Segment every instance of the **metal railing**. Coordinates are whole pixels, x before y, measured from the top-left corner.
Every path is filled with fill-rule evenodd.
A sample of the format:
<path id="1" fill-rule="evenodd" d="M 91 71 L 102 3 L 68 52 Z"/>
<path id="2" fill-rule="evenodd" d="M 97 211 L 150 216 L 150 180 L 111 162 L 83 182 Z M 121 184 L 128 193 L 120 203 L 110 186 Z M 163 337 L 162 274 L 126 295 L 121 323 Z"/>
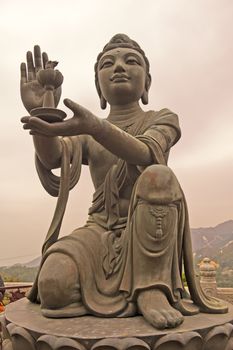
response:
<path id="1" fill-rule="evenodd" d="M 0 287 L 0 303 L 3 307 L 7 304 L 18 300 L 24 297 L 28 289 L 32 287 L 32 283 L 28 284 L 17 284 L 9 286 Z M 7 299 L 7 303 L 3 301 Z"/>

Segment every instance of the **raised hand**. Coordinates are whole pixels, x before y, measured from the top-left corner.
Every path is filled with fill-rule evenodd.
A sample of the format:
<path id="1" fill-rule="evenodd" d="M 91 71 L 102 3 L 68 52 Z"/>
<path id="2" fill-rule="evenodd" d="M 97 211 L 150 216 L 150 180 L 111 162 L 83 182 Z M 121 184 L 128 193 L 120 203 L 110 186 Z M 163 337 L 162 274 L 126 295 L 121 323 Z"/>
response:
<path id="1" fill-rule="evenodd" d="M 73 111 L 74 114 L 72 118 L 66 120 L 61 122 L 52 123 L 48 123 L 36 117 L 23 117 L 20 121 L 24 124 L 23 128 L 30 131 L 30 135 L 39 135 L 52 137 L 57 136 L 71 136 L 85 134 L 93 135 L 100 132 L 101 126 L 101 120 L 90 112 L 90 111 L 72 101 L 68 99 L 64 99 L 64 104 Z"/>
<path id="2" fill-rule="evenodd" d="M 34 47 L 34 58 L 31 51 L 28 51 L 26 56 L 27 64 L 23 62 L 20 67 L 21 75 L 20 86 L 21 98 L 24 105 L 28 112 L 30 113 L 31 110 L 38 107 L 42 107 L 43 103 L 43 98 L 45 90 L 39 83 L 36 78 L 36 74 L 39 70 L 44 69 L 46 64 L 48 61 L 48 55 L 44 51 L 41 56 L 41 51 L 38 45 Z M 54 94 L 55 106 L 57 106 L 60 99 L 61 93 L 61 87 L 54 90 Z"/>

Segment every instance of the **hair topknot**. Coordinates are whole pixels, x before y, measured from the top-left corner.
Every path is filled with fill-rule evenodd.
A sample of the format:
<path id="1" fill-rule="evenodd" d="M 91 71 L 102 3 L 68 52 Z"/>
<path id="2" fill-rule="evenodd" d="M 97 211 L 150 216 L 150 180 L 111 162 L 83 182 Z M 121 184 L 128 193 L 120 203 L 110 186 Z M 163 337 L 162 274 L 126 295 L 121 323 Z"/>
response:
<path id="1" fill-rule="evenodd" d="M 143 50 L 140 47 L 137 42 L 129 38 L 127 35 L 123 34 L 117 34 L 113 36 L 109 42 L 109 43 L 106 44 L 103 49 L 102 54 L 107 51 L 117 47 L 127 47 L 138 50 L 140 52 L 145 56 L 145 54 Z"/>
<path id="2" fill-rule="evenodd" d="M 98 93 L 100 96 L 100 90 L 98 82 L 98 76 L 97 72 L 98 64 L 100 59 L 104 53 L 115 48 L 130 48 L 135 50 L 139 52 L 143 57 L 146 64 L 146 71 L 148 75 L 150 67 L 149 62 L 144 52 L 141 48 L 137 42 L 131 39 L 125 34 L 123 34 L 119 33 L 119 34 L 114 35 L 110 40 L 104 47 L 102 53 L 101 51 L 97 57 L 97 62 L 96 62 L 94 67 L 95 71 L 95 82 Z"/>

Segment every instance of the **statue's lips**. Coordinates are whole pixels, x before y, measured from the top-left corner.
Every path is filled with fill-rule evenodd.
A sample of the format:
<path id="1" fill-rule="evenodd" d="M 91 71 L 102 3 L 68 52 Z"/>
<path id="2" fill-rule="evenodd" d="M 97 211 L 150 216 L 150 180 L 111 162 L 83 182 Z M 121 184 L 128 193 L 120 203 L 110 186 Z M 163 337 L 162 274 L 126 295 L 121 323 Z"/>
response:
<path id="1" fill-rule="evenodd" d="M 117 82 L 115 83 L 122 82 L 126 82 L 130 80 L 130 77 L 124 74 L 121 75 L 117 74 L 115 75 L 114 75 L 109 79 L 113 82 Z"/>

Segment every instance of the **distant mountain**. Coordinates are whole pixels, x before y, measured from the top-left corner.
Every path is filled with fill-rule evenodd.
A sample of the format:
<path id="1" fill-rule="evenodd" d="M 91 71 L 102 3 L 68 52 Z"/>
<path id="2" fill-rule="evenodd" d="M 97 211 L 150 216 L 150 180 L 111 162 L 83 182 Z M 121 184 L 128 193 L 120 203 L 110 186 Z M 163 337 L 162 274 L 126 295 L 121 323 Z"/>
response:
<path id="1" fill-rule="evenodd" d="M 18 263 L 10 266 L 4 266 L 0 267 L 0 274 L 3 278 L 5 282 L 33 282 L 35 279 L 40 264 L 41 258 L 42 257 L 37 257 L 31 261 L 22 264 Z"/>
<path id="2" fill-rule="evenodd" d="M 5 282 L 32 282 L 34 281 L 37 274 L 38 268 L 39 267 L 27 267 L 23 265 L 19 264 L 15 264 L 15 265 L 7 267 L 0 267 L 0 274 Z"/>
<path id="3" fill-rule="evenodd" d="M 225 264 L 225 259 L 233 266 L 233 220 L 229 220 L 225 222 L 218 225 L 214 227 L 202 228 L 191 229 L 192 234 L 193 250 L 197 259 L 200 260 L 205 257 L 208 257 L 215 260 L 220 261 Z"/>
<path id="4" fill-rule="evenodd" d="M 20 264 L 27 267 L 37 267 L 39 266 L 41 261 L 41 257 L 38 257 L 34 259 L 33 260 L 26 263 Z"/>
<path id="5" fill-rule="evenodd" d="M 217 272 L 217 281 L 223 286 L 233 286 L 233 220 L 229 220 L 214 227 L 191 229 L 194 257 L 195 255 L 195 265 L 205 257 L 215 260 L 219 264 L 219 268 Z M 37 257 L 31 261 L 21 264 L 16 264 L 12 266 L 0 267 L 0 273 L 5 280 L 22 281 L 33 281 L 40 265 L 41 257 Z"/>
<path id="6" fill-rule="evenodd" d="M 193 250 L 197 259 L 201 260 L 202 258 L 207 257 L 213 259 L 220 256 L 226 256 L 227 260 L 233 260 L 233 220 L 229 220 L 212 227 L 204 227 L 191 229 L 192 240 Z M 38 257 L 26 263 L 16 264 L 27 267 L 37 267 L 40 265 L 41 257 Z"/>
<path id="7" fill-rule="evenodd" d="M 198 261 L 202 260 L 205 256 L 215 260 L 219 263 L 221 263 L 222 267 L 227 266 L 230 268 L 233 268 L 233 220 L 228 220 L 213 227 L 199 228 L 191 229 L 192 240 L 193 246 L 193 251 L 195 254 L 195 260 Z M 31 261 L 22 265 L 29 267 L 38 267 L 40 263 L 41 257 L 37 257 Z"/>

